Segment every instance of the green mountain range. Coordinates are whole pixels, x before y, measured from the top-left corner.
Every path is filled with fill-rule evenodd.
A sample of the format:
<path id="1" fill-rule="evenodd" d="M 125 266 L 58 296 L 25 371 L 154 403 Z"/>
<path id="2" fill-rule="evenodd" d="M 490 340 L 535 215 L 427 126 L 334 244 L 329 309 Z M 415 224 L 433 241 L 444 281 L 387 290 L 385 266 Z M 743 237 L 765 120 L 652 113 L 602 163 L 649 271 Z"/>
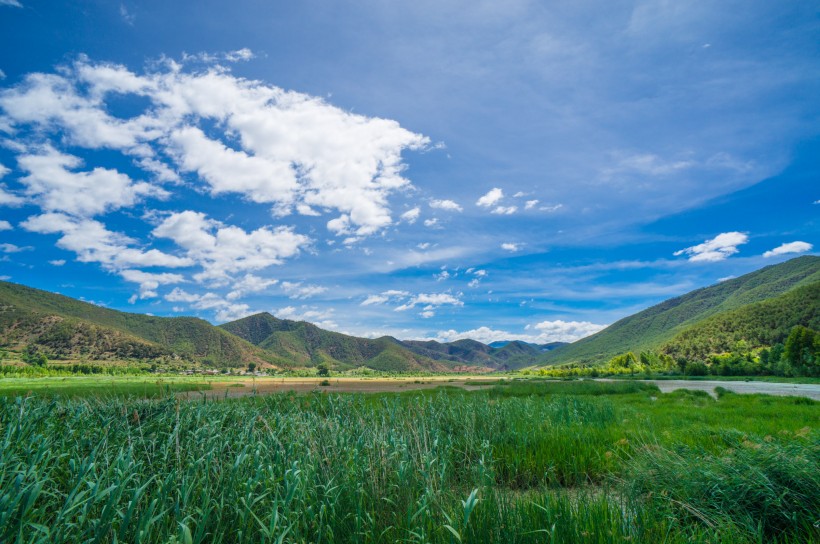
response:
<path id="1" fill-rule="evenodd" d="M 275 357 L 261 349 L 201 319 L 186 317 L 167 318 L 117 311 L 45 291 L 7 282 L 0 282 L 0 345 L 16 349 L 32 345 L 52 359 L 120 360 L 125 359 L 156 360 L 160 359 L 189 361 L 217 365 L 238 366 L 253 363 L 258 365 L 275 363 Z"/>
<path id="2" fill-rule="evenodd" d="M 542 357 L 540 363 L 554 365 L 566 363 L 603 364 L 613 357 L 628 351 L 665 351 L 674 355 L 702 358 L 710 354 L 730 351 L 734 343 L 743 340 L 752 348 L 784 341 L 791 327 L 798 324 L 816 329 L 820 302 L 817 297 L 820 283 L 820 257 L 803 256 L 673 298 L 616 322 L 600 332 L 547 353 Z"/>
<path id="3" fill-rule="evenodd" d="M 446 371 L 453 366 L 413 352 L 402 346 L 400 342 L 390 337 L 372 339 L 360 338 L 322 329 L 308 322 L 279 319 L 268 313 L 261 313 L 221 325 L 222 329 L 263 349 L 274 356 L 278 363 L 289 366 L 306 367 L 316 366 L 323 363 L 336 369 L 343 370 L 364 366 L 375 370 L 404 372 L 421 371 Z"/>
<path id="4" fill-rule="evenodd" d="M 179 361 L 217 367 L 255 365 L 295 368 L 325 364 L 338 371 L 362 367 L 391 372 L 512 370 L 531 366 L 575 363 L 597 365 L 626 352 L 653 351 L 691 360 L 705 360 L 709 355 L 728 352 L 740 345 L 750 349 L 782 343 L 796 324 L 820 330 L 820 257 L 804 256 L 677 297 L 621 320 L 594 335 L 570 344 L 537 345 L 516 341 L 487 344 L 467 339 L 446 343 L 434 341 L 402 341 L 387 336 L 375 339 L 359 338 L 322 329 L 310 323 L 280 319 L 264 312 L 216 327 L 201 319 L 186 317 L 165 318 L 117 311 L 49 292 L 0 281 L 0 347 L 21 352 L 26 346 L 46 355 L 49 359 Z"/>

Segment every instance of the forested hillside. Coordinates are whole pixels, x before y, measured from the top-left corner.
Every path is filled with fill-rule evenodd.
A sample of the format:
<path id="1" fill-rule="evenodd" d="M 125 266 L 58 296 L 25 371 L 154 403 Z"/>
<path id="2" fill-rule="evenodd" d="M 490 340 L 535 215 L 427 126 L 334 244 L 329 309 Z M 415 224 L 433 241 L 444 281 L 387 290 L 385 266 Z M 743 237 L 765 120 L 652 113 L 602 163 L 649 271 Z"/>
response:
<path id="1" fill-rule="evenodd" d="M 584 364 L 604 364 L 614 356 L 630 351 L 636 352 L 658 350 L 689 327 L 718 314 L 777 297 L 794 289 L 820 282 L 820 257 L 804 256 L 780 264 L 767 267 L 740 277 L 697 290 L 669 300 L 621 320 L 593 335 L 545 354 L 541 361 L 545 364 L 579 363 Z"/>

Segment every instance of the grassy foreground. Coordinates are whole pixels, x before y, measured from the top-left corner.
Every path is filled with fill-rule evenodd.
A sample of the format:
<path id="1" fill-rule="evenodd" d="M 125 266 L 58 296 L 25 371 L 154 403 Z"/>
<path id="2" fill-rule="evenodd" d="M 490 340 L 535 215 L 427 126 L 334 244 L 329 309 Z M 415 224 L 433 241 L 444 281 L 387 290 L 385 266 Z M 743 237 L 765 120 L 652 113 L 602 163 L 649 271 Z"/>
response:
<path id="1" fill-rule="evenodd" d="M 633 382 L 529 382 L 470 392 L 449 388 L 393 394 L 351 395 L 275 395 L 227 401 L 178 402 L 175 398 L 0 398 L 0 542 L 295 542 L 595 542 L 807 542 L 820 540 L 820 438 L 817 428 L 819 404 L 806 399 L 735 395 L 722 391 L 719 399 L 686 391 L 662 395 L 654 386 Z"/>

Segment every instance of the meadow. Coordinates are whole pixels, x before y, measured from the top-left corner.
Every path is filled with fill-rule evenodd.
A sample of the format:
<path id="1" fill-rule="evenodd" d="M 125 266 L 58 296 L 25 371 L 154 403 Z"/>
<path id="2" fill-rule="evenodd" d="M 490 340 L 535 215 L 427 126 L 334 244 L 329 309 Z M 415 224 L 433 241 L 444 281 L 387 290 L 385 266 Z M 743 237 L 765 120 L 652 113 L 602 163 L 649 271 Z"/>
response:
<path id="1" fill-rule="evenodd" d="M 147 543 L 264 542 L 364 542 L 369 543 L 542 542 L 820 542 L 820 438 L 817 402 L 802 398 L 737 395 L 718 389 L 718 398 L 686 390 L 662 395 L 655 386 L 637 382 L 506 382 L 473 392 L 451 387 L 396 393 L 346 394 L 276 394 L 225 400 L 207 398 L 185 401 L 170 393 L 152 399 L 134 395 L 27 395 L 0 397 L 0 542 L 143 542 Z"/>

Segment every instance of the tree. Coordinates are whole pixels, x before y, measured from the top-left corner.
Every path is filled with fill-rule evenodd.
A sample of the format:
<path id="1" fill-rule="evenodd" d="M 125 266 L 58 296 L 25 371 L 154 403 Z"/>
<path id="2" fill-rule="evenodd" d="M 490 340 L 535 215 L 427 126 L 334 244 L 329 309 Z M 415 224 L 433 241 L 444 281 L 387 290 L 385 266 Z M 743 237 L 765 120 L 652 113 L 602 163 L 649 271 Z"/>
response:
<path id="1" fill-rule="evenodd" d="M 319 376 L 322 377 L 329 377 L 330 375 L 330 370 L 328 366 L 324 363 L 320 363 L 317 367 L 317 371 Z"/>
<path id="2" fill-rule="evenodd" d="M 252 362 L 248 364 L 248 371 L 252 373 L 256 370 L 256 364 Z"/>
<path id="3" fill-rule="evenodd" d="M 40 352 L 36 346 L 30 344 L 26 346 L 21 353 L 21 358 L 26 364 L 38 366 L 46 366 L 48 360 L 45 354 Z"/>
<path id="4" fill-rule="evenodd" d="M 804 375 L 812 375 L 818 372 L 818 359 L 820 359 L 820 335 L 811 329 L 801 326 L 795 326 L 791 331 L 784 346 L 783 357 L 792 367 L 797 374 Z"/>

